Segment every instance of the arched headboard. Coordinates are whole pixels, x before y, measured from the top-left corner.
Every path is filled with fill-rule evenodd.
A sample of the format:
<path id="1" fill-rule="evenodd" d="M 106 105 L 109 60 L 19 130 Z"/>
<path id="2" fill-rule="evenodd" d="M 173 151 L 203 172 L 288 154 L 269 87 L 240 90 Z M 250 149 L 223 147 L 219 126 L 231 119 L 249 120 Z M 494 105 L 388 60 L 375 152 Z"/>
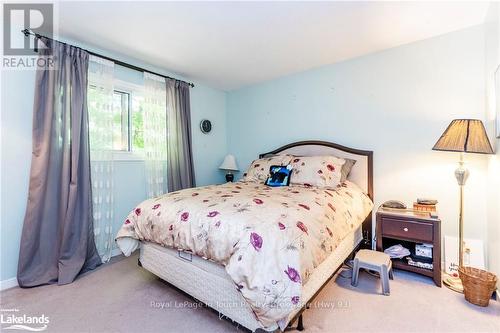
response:
<path id="1" fill-rule="evenodd" d="M 346 147 L 338 144 L 324 141 L 308 140 L 310 141 L 301 141 L 288 144 L 272 151 L 260 154 L 259 157 L 262 158 L 270 155 L 283 154 L 289 154 L 299 156 L 308 156 L 331 155 L 339 157 L 352 159 L 356 161 L 348 177 L 349 180 L 355 183 L 362 188 L 373 201 L 374 196 L 373 189 L 373 151 L 362 150 Z M 364 247 L 371 248 L 372 240 L 372 214 L 370 214 L 363 223 L 362 229 L 363 229 Z"/>

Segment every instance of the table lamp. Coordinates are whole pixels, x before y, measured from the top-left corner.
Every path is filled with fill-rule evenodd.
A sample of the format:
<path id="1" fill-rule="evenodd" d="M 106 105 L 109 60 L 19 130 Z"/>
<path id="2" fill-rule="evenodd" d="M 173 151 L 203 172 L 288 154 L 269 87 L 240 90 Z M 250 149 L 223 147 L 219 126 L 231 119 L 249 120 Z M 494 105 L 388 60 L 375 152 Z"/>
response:
<path id="1" fill-rule="evenodd" d="M 227 172 L 225 177 L 227 182 L 232 182 L 234 179 L 233 171 L 239 171 L 236 161 L 235 157 L 230 154 L 225 157 L 225 158 L 223 162 L 219 167 L 219 169 L 226 170 Z"/>
<path id="2" fill-rule="evenodd" d="M 463 266 L 464 243 L 463 238 L 463 205 L 464 201 L 463 194 L 463 188 L 470 173 L 464 165 L 464 158 L 463 153 L 493 154 L 493 150 L 489 141 L 483 124 L 481 120 L 473 119 L 455 119 L 450 124 L 442 135 L 432 149 L 441 151 L 460 152 L 459 166 L 455 171 L 455 175 L 460 189 L 459 214 L 459 267 Z M 463 288 L 462 283 L 459 277 L 448 276 L 443 281 L 446 286 L 455 291 L 459 292 L 463 292 Z"/>

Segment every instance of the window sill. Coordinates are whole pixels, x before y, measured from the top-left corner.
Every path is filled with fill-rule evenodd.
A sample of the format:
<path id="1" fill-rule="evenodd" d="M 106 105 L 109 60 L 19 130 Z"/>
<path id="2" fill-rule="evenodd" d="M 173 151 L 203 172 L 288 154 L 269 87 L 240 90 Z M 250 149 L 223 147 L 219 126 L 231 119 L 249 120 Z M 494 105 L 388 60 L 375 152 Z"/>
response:
<path id="1" fill-rule="evenodd" d="M 116 161 L 144 161 L 144 160 L 143 156 L 135 152 L 123 151 L 113 151 L 113 160 Z"/>

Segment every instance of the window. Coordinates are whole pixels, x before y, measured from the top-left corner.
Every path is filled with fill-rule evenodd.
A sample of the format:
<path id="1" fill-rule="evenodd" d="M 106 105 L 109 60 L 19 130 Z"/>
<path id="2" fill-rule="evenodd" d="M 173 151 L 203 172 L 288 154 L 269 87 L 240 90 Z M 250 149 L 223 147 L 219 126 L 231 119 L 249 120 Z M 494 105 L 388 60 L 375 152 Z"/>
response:
<path id="1" fill-rule="evenodd" d="M 130 120 L 131 128 L 130 132 L 132 151 L 140 151 L 144 149 L 144 135 L 143 118 L 144 114 L 143 105 L 144 98 L 139 94 L 134 94 L 132 98 L 132 111 Z"/>
<path id="2" fill-rule="evenodd" d="M 144 149 L 143 109 L 143 98 L 139 92 L 116 90 L 113 93 L 113 103 L 112 107 L 113 111 L 112 127 L 113 145 L 112 149 L 116 151 L 129 152 L 137 152 Z M 94 86 L 90 86 L 89 93 L 89 113 L 93 115 L 90 119 L 95 119 L 99 120 L 99 113 L 102 112 L 101 108 L 105 106 L 105 102 L 99 100 L 100 97 Z M 90 126 L 91 130 L 95 126 L 91 121 Z"/>
<path id="3" fill-rule="evenodd" d="M 130 151 L 129 129 L 130 111 L 130 94 L 126 92 L 118 91 L 114 91 L 113 98 L 113 149 L 115 150 Z"/>
<path id="4" fill-rule="evenodd" d="M 99 82 L 89 85 L 88 96 L 89 126 L 91 146 L 95 149 L 100 150 L 113 150 L 113 155 L 115 160 L 142 160 L 143 158 L 141 153 L 144 149 L 144 128 L 143 124 L 144 106 L 143 87 L 142 85 L 121 80 L 114 78 L 112 84 L 114 88 L 112 95 L 106 91 L 106 84 Z"/>
<path id="5" fill-rule="evenodd" d="M 115 90 L 113 96 L 113 150 L 126 151 L 132 152 L 144 150 L 143 123 L 143 97 L 137 93 L 121 91 Z"/>

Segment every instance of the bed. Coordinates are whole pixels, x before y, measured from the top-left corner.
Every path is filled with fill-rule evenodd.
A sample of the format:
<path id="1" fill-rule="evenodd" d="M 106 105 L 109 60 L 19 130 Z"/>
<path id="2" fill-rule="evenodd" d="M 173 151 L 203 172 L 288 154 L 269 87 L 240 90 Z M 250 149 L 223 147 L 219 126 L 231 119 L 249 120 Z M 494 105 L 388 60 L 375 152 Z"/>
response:
<path id="1" fill-rule="evenodd" d="M 257 184 L 241 182 L 185 190 L 142 203 L 132 211 L 117 236 L 118 245 L 126 256 L 140 246 L 139 262 L 142 267 L 212 308 L 226 317 L 251 331 L 262 330 L 266 331 L 283 330 L 298 319 L 298 329 L 302 329 L 302 313 L 342 264 L 345 259 L 359 247 L 371 248 L 372 241 L 373 155 L 371 151 L 358 150 L 323 141 L 301 141 L 284 146 L 267 153 L 260 154 L 260 158 L 283 155 L 306 156 L 331 155 L 356 161 L 345 183 L 334 191 L 306 187 L 273 189 Z M 163 223 L 167 216 L 175 216 L 176 222 Z M 327 219 L 344 221 L 330 224 Z M 163 206 L 168 198 L 169 207 Z M 288 223 L 293 218 L 293 226 Z"/>

